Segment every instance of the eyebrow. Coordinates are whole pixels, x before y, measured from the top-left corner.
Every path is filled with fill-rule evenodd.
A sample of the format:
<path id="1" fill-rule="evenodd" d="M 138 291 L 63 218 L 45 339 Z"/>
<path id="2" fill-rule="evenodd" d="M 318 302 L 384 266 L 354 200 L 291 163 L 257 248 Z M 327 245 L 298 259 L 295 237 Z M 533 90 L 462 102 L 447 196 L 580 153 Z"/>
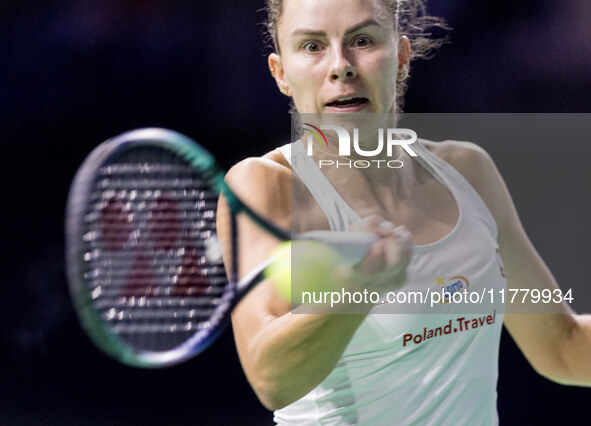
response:
<path id="1" fill-rule="evenodd" d="M 346 30 L 345 35 L 349 35 L 369 26 L 378 26 L 380 25 L 374 18 L 370 18 Z M 323 31 L 319 31 L 310 29 L 296 29 L 292 34 L 292 36 L 310 35 L 315 36 L 324 36 L 327 34 Z"/>

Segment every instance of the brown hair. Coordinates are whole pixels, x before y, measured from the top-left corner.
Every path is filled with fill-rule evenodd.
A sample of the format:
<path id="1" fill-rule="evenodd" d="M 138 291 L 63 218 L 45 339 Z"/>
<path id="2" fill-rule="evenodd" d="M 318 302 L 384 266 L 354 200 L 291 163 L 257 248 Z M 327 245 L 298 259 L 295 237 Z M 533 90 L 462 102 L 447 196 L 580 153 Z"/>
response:
<path id="1" fill-rule="evenodd" d="M 430 58 L 440 46 L 446 42 L 446 37 L 433 37 L 432 32 L 435 28 L 449 29 L 443 19 L 427 15 L 426 0 L 381 0 L 385 13 L 395 20 L 396 29 L 398 34 L 409 38 L 411 49 L 410 60 Z M 280 54 L 280 48 L 277 35 L 277 26 L 283 12 L 283 6 L 284 0 L 265 0 L 267 17 L 265 23 L 266 43 Z M 403 97 L 407 87 L 406 81 L 397 82 L 397 109 L 401 111 Z"/>

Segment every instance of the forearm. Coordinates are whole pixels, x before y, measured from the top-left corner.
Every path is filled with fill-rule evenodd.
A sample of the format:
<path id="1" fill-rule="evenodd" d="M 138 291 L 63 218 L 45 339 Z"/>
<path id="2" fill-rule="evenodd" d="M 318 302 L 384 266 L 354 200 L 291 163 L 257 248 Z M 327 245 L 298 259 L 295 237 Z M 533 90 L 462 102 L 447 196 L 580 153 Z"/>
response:
<path id="1" fill-rule="evenodd" d="M 262 403 L 268 408 L 273 410 L 278 409 L 298 400 L 322 382 L 334 368 L 353 335 L 365 317 L 364 315 L 312 314 L 296 314 L 288 313 L 273 320 L 259 332 L 246 348 L 247 353 L 241 355 L 242 362 L 250 382 Z"/>

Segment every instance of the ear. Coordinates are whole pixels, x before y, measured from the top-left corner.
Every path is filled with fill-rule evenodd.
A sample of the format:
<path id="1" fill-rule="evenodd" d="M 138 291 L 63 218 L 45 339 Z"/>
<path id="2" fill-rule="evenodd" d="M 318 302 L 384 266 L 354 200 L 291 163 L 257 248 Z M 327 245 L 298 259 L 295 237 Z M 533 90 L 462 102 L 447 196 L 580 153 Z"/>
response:
<path id="1" fill-rule="evenodd" d="M 278 87 L 282 94 L 289 96 L 289 85 L 286 79 L 285 73 L 282 64 L 281 56 L 276 53 L 271 53 L 268 58 L 268 63 L 270 71 L 275 80 Z"/>
<path id="2" fill-rule="evenodd" d="M 407 74 L 409 69 L 410 61 L 410 42 L 407 36 L 402 36 L 399 41 L 398 52 L 398 66 L 400 71 L 405 67 Z"/>

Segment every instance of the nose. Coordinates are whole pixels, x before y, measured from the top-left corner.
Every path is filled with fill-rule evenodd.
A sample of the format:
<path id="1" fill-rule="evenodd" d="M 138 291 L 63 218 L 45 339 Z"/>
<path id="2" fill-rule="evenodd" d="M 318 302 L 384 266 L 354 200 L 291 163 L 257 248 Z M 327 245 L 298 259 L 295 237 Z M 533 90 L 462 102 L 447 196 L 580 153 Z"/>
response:
<path id="1" fill-rule="evenodd" d="M 342 50 L 337 48 L 333 50 L 333 55 L 329 73 L 329 78 L 333 81 L 341 81 L 346 82 L 355 79 L 357 76 L 357 71 L 355 67 L 347 58 Z"/>

